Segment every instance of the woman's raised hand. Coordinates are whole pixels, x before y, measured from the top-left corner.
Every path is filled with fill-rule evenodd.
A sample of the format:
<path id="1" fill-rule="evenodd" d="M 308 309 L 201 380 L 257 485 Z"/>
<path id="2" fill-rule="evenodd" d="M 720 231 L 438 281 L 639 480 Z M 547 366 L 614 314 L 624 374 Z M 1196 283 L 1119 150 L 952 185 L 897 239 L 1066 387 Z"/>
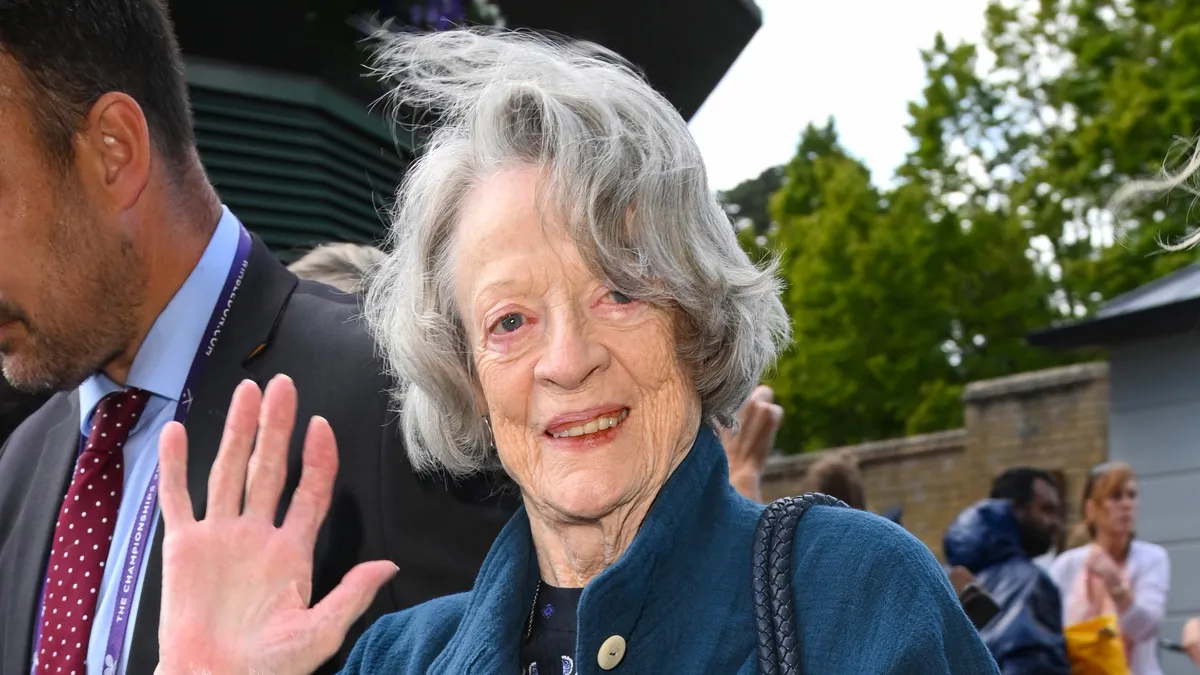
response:
<path id="1" fill-rule="evenodd" d="M 398 570 L 392 562 L 380 561 L 358 564 L 330 594 L 310 609 L 314 544 L 329 507 L 338 464 L 336 443 L 328 421 L 315 416 L 310 422 L 304 446 L 302 475 L 281 527 L 275 527 L 276 513 L 286 478 L 289 440 L 295 423 L 297 396 L 292 380 L 280 375 L 270 382 L 264 395 L 253 382 L 242 382 L 233 395 L 220 448 L 209 478 L 206 518 L 196 521 L 187 486 L 187 440 L 182 426 L 171 423 L 160 438 L 160 500 L 165 528 L 163 556 L 163 593 L 159 634 L 161 675 L 191 675 L 195 673 L 257 673 L 268 675 L 311 673 L 338 651 L 351 624 L 366 610 L 378 591 Z"/>
<path id="2" fill-rule="evenodd" d="M 783 418 L 783 409 L 774 403 L 773 390 L 760 384 L 752 393 L 738 414 L 739 428 L 736 433 L 731 429 L 721 429 L 719 433 L 729 464 L 730 482 L 740 494 L 752 500 L 762 502 L 761 479 Z"/>
<path id="3" fill-rule="evenodd" d="M 1123 583 L 1121 569 L 1107 552 L 1099 546 L 1093 546 L 1089 552 L 1085 561 L 1087 569 L 1104 581 L 1109 588 L 1119 586 Z"/>

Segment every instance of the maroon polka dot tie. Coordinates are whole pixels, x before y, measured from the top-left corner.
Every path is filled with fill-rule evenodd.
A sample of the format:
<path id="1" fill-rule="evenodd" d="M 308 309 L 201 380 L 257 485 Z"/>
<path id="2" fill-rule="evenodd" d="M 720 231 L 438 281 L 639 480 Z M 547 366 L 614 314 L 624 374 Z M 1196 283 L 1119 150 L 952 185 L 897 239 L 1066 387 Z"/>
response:
<path id="1" fill-rule="evenodd" d="M 84 675 L 87 649 L 104 566 L 109 552 L 122 494 L 123 478 L 123 446 L 151 394 L 135 388 L 107 395 L 97 406 L 88 438 L 80 455 L 56 525 L 48 567 L 36 661 L 39 673 Z"/>

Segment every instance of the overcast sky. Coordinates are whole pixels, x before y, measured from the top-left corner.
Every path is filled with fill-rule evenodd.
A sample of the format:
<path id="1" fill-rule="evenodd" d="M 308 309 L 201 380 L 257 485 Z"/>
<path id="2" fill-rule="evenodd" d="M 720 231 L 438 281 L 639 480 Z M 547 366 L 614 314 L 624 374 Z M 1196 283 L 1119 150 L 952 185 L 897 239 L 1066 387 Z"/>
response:
<path id="1" fill-rule="evenodd" d="M 909 149 L 907 103 L 919 97 L 925 80 L 919 51 L 931 46 L 936 32 L 941 31 L 953 42 L 961 39 L 978 40 L 983 30 L 986 0 L 837 0 L 756 0 L 764 14 L 764 24 L 689 124 L 705 158 L 712 188 L 727 189 L 769 167 L 790 160 L 805 124 L 833 117 L 845 147 L 866 162 L 879 184 L 887 183 Z"/>

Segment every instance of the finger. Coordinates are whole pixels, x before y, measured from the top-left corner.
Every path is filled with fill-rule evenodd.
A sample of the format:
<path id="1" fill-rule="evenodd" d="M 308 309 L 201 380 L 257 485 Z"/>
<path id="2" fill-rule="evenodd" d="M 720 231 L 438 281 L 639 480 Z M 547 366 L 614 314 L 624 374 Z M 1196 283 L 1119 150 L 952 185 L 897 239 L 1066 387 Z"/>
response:
<path id="1" fill-rule="evenodd" d="M 737 433 L 749 450 L 754 448 L 762 442 L 765 429 L 769 423 L 769 412 L 764 404 L 756 401 L 752 401 L 748 404 L 742 428 Z"/>
<path id="2" fill-rule="evenodd" d="M 304 446 L 302 474 L 286 515 L 283 527 L 301 539 L 306 547 L 311 548 L 315 543 L 317 533 L 328 511 L 338 467 L 336 443 L 332 429 L 324 418 L 314 416 L 309 424 Z"/>
<path id="3" fill-rule="evenodd" d="M 265 518 L 274 524 L 279 501 L 287 476 L 288 449 L 295 423 L 297 403 L 297 393 L 293 381 L 285 375 L 278 375 L 267 385 L 259 415 L 259 429 L 254 451 L 249 462 L 248 476 L 245 489 L 245 502 L 243 514 L 250 517 Z"/>
<path id="4" fill-rule="evenodd" d="M 773 445 L 777 434 L 781 426 L 784 415 L 784 411 L 781 406 L 770 404 L 767 408 L 766 430 L 768 445 Z"/>
<path id="5" fill-rule="evenodd" d="M 242 496 L 244 491 L 247 466 L 257 429 L 257 418 L 261 403 L 261 392 L 254 382 L 245 380 L 235 389 L 230 405 L 220 446 L 209 477 L 209 497 L 206 516 L 222 518 L 235 517 L 240 513 Z"/>
<path id="6" fill-rule="evenodd" d="M 168 530 L 194 521 L 194 514 L 187 483 L 187 437 L 183 426 L 173 420 L 164 427 L 159 440 L 159 501 L 165 526 Z"/>
<path id="7" fill-rule="evenodd" d="M 747 441 L 752 444 L 748 450 L 758 461 L 765 462 L 775 448 L 775 442 L 783 417 L 783 408 L 777 405 L 760 402 L 758 414 L 760 421 L 759 426 L 755 432 L 755 436 Z"/>
<path id="8" fill-rule="evenodd" d="M 745 426 L 755 410 L 763 404 L 773 402 L 773 389 L 764 385 L 759 385 L 753 391 L 739 411 L 739 426 Z"/>
<path id="9" fill-rule="evenodd" d="M 764 403 L 774 403 L 774 398 L 773 389 L 765 385 L 760 385 L 755 388 L 750 397 L 750 400 L 757 401 Z"/>
<path id="10" fill-rule="evenodd" d="M 311 609 L 316 627 L 314 641 L 319 647 L 320 662 L 324 662 L 340 648 L 351 626 L 368 608 L 378 593 L 380 588 L 395 576 L 398 571 L 397 565 L 389 561 L 373 561 L 359 564 L 349 571 L 338 586 Z"/>

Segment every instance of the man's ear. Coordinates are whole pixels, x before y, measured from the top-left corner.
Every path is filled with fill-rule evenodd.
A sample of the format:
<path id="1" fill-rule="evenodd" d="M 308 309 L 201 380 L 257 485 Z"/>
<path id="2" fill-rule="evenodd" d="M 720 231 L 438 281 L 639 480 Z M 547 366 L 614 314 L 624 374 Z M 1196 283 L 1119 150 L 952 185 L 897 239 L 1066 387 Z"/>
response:
<path id="1" fill-rule="evenodd" d="M 82 128 L 75 137 L 75 152 L 81 177 L 94 197 L 100 198 L 115 211 L 123 211 L 135 204 L 149 180 L 154 151 L 147 123 L 141 108 L 131 96 L 118 92 L 109 92 L 99 98 L 91 109 Z"/>

